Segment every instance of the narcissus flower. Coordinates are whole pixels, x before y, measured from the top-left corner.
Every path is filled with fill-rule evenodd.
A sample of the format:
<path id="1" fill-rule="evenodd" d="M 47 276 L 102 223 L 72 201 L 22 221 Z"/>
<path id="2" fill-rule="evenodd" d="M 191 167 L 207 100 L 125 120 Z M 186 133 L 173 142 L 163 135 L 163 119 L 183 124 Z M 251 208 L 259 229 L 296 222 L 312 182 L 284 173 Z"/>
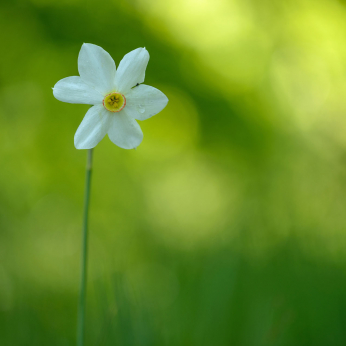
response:
<path id="1" fill-rule="evenodd" d="M 123 149 L 134 149 L 140 144 L 143 138 L 142 130 L 136 120 L 145 120 L 158 113 L 166 106 L 168 99 L 162 92 L 155 88 L 144 84 L 145 72 L 149 59 L 149 54 L 145 48 L 138 48 L 125 55 L 117 69 L 111 56 L 99 46 L 91 44 L 83 44 L 78 57 L 78 68 L 80 76 L 67 77 L 57 82 L 53 89 L 54 97 L 63 102 L 94 105 L 87 112 L 75 134 L 74 141 L 76 149 L 89 149 L 95 147 L 107 133 L 112 142 Z"/>

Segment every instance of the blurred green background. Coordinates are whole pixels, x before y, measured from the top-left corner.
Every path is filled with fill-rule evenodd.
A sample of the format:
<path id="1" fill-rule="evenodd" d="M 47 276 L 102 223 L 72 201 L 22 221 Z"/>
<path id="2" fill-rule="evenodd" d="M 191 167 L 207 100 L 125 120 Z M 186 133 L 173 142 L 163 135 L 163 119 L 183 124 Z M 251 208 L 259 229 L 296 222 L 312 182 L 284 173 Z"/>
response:
<path id="1" fill-rule="evenodd" d="M 90 217 L 90 245 L 86 345 L 162 346 L 191 345 L 205 346 L 346 345 L 346 2 L 334 0 L 135 0 L 128 1 L 36 0 L 27 1 L 12 0 L 0 2 L 0 163 L 0 346 L 31 345 L 74 346 L 80 269 L 81 228 L 86 152 L 74 149 L 73 136 L 89 106 L 65 104 L 54 99 L 51 89 L 59 79 L 77 74 L 77 56 L 83 41 L 100 45 L 111 54 L 117 65 L 125 53 L 138 47 L 146 47 L 151 55 L 145 82 L 163 91 L 171 101 L 162 113 L 141 123 L 145 139 L 137 150 L 128 151 L 115 147 L 107 137 L 95 148 Z"/>

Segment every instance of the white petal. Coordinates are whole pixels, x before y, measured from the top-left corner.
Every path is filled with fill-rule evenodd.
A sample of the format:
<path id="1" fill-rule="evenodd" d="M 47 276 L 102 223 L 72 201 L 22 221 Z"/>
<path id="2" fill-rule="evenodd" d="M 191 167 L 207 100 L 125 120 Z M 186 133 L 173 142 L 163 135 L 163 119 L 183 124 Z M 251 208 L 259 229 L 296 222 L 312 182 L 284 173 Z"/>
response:
<path id="1" fill-rule="evenodd" d="M 142 84 L 132 89 L 126 96 L 126 105 L 124 109 L 126 114 L 138 120 L 145 120 L 160 112 L 168 103 L 168 98 L 159 90 L 153 87 L 146 85 Z"/>
<path id="2" fill-rule="evenodd" d="M 87 104 L 94 105 L 92 104 L 102 103 L 103 98 L 102 94 L 90 86 L 85 83 L 79 76 L 72 76 L 63 79 L 57 82 L 53 89 L 53 94 L 55 98 L 61 101 L 71 103 Z"/>
<path id="3" fill-rule="evenodd" d="M 78 58 L 78 67 L 79 73 L 84 82 L 94 87 L 102 93 L 104 94 L 108 93 L 114 89 L 114 80 L 115 76 L 116 68 L 114 61 L 110 55 L 102 48 L 96 45 L 84 43 L 80 51 Z"/>
<path id="4" fill-rule="evenodd" d="M 124 94 L 125 93 L 138 83 L 143 83 L 145 76 L 145 72 L 149 59 L 149 54 L 145 48 L 139 48 L 130 52 L 124 56 L 120 63 L 116 72 L 115 79 L 116 90 Z"/>
<path id="5" fill-rule="evenodd" d="M 110 126 L 108 131 L 108 135 L 111 141 L 118 146 L 125 149 L 133 149 L 137 147 L 141 142 L 143 138 L 143 134 L 141 129 L 135 119 L 129 117 L 122 111 L 113 115 L 115 116 L 111 116 L 110 122 Z"/>
<path id="6" fill-rule="evenodd" d="M 110 116 L 108 111 L 101 105 L 94 106 L 89 109 L 77 130 L 74 137 L 74 144 L 77 149 L 90 149 L 96 146 L 100 142 L 107 132 L 109 127 L 109 122 Z"/>

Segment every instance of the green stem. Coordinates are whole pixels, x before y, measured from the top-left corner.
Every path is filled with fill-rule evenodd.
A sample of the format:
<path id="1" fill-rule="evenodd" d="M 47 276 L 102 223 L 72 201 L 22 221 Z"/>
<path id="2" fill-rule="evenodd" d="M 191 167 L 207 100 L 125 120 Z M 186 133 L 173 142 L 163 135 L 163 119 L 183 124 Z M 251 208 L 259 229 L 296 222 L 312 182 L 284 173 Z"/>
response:
<path id="1" fill-rule="evenodd" d="M 92 168 L 92 159 L 93 149 L 89 149 L 88 151 L 86 171 L 86 178 L 85 189 L 84 204 L 83 227 L 82 253 L 81 256 L 81 273 L 80 292 L 78 310 L 77 338 L 77 346 L 84 346 L 85 328 L 85 317 L 86 295 L 87 271 L 87 256 L 88 234 L 88 216 L 90 193 L 91 178 Z"/>

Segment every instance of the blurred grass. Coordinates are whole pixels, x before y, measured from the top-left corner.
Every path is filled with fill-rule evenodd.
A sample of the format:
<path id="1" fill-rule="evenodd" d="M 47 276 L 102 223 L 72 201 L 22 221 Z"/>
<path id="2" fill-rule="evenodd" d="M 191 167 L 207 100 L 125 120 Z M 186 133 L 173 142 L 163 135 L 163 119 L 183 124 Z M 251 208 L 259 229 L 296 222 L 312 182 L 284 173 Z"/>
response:
<path id="1" fill-rule="evenodd" d="M 77 73 L 77 55 L 83 42 L 95 43 L 106 49 L 118 64 L 124 54 L 137 47 L 145 46 L 151 55 L 145 82 L 163 91 L 171 99 L 164 112 L 140 124 L 146 137 L 137 151 L 127 151 L 117 148 L 106 138 L 96 147 L 91 202 L 90 267 L 87 318 L 87 345 L 345 345 L 346 308 L 345 159 L 346 25 L 345 2 L 333 0 L 242 1 L 228 0 L 107 1 L 100 3 L 92 1 L 16 0 L 0 3 L 0 27 L 3 50 L 0 56 L 0 345 L 73 345 L 75 336 L 83 190 L 86 153 L 74 149 L 73 136 L 87 108 L 83 105 L 67 105 L 54 99 L 50 88 L 60 79 Z"/>

